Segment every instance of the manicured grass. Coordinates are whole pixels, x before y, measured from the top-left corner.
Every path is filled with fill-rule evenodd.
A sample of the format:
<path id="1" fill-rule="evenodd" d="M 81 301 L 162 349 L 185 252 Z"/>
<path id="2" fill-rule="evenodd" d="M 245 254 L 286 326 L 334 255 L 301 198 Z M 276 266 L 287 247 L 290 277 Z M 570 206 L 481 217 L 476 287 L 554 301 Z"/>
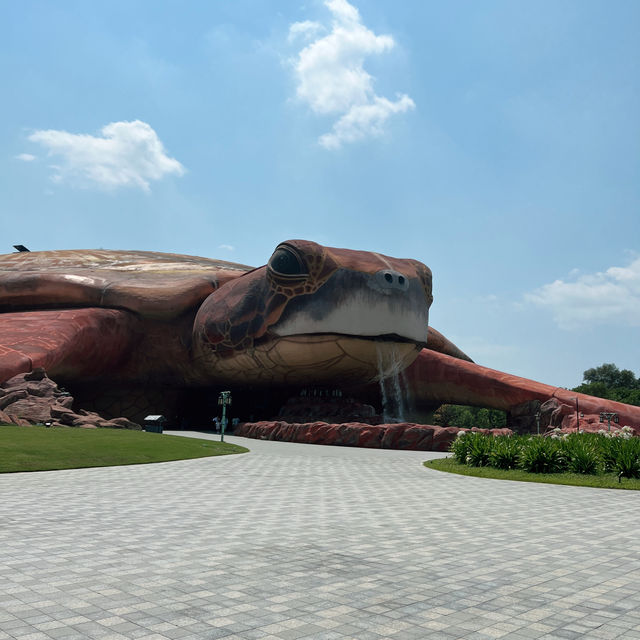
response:
<path id="1" fill-rule="evenodd" d="M 228 443 L 136 431 L 108 429 L 95 429 L 0 426 L 0 472 L 36 471 L 151 463 L 248 452 L 246 448 Z"/>
<path id="2" fill-rule="evenodd" d="M 612 474 L 589 475 L 570 473 L 557 473 L 553 474 L 533 473 L 520 470 L 502 470 L 491 467 L 473 467 L 458 463 L 453 457 L 448 457 L 424 462 L 424 466 L 437 470 L 468 476 L 529 482 L 547 483 L 602 488 L 640 490 L 640 479 L 622 478 L 619 483 L 617 476 Z"/>

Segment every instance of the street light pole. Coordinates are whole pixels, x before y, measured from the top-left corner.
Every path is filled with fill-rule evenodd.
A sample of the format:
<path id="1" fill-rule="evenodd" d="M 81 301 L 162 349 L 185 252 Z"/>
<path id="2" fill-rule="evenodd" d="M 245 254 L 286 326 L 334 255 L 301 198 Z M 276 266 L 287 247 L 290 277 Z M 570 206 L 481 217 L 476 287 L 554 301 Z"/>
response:
<path id="1" fill-rule="evenodd" d="M 224 435 L 227 423 L 226 412 L 226 407 L 231 404 L 231 391 L 223 391 L 219 393 L 218 404 L 222 406 L 221 434 L 221 442 L 224 442 Z"/>
<path id="2" fill-rule="evenodd" d="M 613 419 L 615 424 L 619 422 L 618 414 L 614 412 L 600 412 L 600 422 L 603 423 L 606 419 L 608 422 L 608 432 L 611 433 L 611 420 Z"/>

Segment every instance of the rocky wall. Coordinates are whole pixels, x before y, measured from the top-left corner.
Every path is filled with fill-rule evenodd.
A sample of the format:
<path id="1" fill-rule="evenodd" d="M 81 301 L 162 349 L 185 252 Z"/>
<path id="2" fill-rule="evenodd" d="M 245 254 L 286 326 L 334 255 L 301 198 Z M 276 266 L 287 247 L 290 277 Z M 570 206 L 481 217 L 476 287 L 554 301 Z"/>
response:
<path id="1" fill-rule="evenodd" d="M 122 428 L 140 430 L 141 426 L 123 417 L 106 419 L 93 412 L 83 410 L 73 411 L 74 399 L 47 376 L 43 368 L 37 368 L 30 372 L 17 375 L 0 385 L 0 424 L 13 424 L 21 426 L 50 423 L 50 426 L 61 426 L 91 428 Z"/>
<path id="2" fill-rule="evenodd" d="M 290 423 L 279 421 L 262 421 L 251 423 L 241 423 L 234 431 L 235 435 L 257 439 L 316 444 L 391 449 L 400 449 L 430 451 L 447 451 L 459 431 L 468 431 L 455 427 L 445 427 L 407 423 L 372 425 L 356 422 L 340 424 L 331 424 L 324 422 L 302 423 Z M 514 433 L 509 429 L 481 430 L 494 435 L 508 435 Z"/>

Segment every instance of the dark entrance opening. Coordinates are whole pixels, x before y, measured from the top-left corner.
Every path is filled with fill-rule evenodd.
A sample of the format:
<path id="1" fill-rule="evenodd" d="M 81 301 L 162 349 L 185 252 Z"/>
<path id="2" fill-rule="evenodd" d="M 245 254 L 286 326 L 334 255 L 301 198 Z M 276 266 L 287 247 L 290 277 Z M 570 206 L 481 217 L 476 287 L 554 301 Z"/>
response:
<path id="1" fill-rule="evenodd" d="M 221 391 L 231 390 L 232 404 L 227 408 L 228 428 L 231 432 L 232 422 L 234 418 L 241 422 L 277 419 L 280 408 L 291 394 L 291 390 L 227 386 L 229 387 L 215 387 L 184 390 L 181 394 L 181 399 L 177 410 L 179 427 L 184 429 L 199 430 L 213 430 L 213 417 L 221 418 L 222 414 L 221 408 L 218 404 L 218 398 Z"/>

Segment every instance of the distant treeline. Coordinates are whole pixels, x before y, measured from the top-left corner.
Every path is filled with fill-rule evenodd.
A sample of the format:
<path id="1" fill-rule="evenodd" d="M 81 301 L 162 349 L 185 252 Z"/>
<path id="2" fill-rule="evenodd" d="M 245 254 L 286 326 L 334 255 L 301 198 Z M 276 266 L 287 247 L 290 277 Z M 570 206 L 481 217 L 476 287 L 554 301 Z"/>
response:
<path id="1" fill-rule="evenodd" d="M 598 397 L 609 399 L 633 405 L 640 406 L 640 378 L 637 378 L 633 372 L 627 369 L 620 370 L 614 363 L 606 363 L 600 366 L 586 370 L 583 375 L 583 383 L 572 390 Z"/>

